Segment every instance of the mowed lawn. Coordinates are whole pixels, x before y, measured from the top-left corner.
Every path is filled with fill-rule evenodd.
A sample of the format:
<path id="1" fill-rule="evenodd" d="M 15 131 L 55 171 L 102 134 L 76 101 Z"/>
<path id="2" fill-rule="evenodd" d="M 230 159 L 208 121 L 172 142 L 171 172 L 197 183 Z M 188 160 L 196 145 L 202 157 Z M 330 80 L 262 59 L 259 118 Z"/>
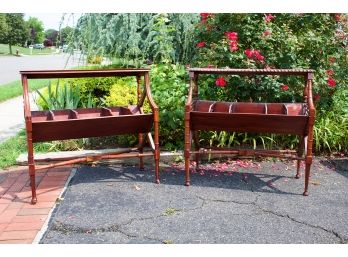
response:
<path id="1" fill-rule="evenodd" d="M 12 98 L 15 97 L 22 95 L 22 84 L 20 80 L 3 85 L 0 85 L 0 102 L 2 102 Z M 29 80 L 28 83 L 30 92 L 31 91 L 42 88 L 48 85 L 50 80 L 46 79 L 42 79 L 44 80 Z"/>
<path id="2" fill-rule="evenodd" d="M 33 49 L 32 51 L 32 55 L 52 54 L 55 50 L 53 50 L 50 48 L 46 48 L 42 49 Z M 30 55 L 30 49 L 28 48 L 23 47 L 19 46 L 12 46 L 12 54 L 16 54 L 16 53 L 17 48 L 19 50 L 19 54 Z M 4 44 L 0 44 L 0 56 L 3 55 L 10 55 L 9 46 L 10 45 Z"/>

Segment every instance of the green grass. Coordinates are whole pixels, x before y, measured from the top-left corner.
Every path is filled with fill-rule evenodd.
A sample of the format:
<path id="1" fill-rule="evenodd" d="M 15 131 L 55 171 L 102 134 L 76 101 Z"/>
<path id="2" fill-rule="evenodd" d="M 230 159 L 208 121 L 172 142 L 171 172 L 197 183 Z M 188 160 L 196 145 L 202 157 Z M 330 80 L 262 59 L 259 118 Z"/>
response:
<path id="1" fill-rule="evenodd" d="M 21 130 L 18 134 L 1 143 L 0 144 L 0 169 L 3 169 L 7 167 L 15 165 L 17 157 L 22 153 L 26 152 L 27 150 L 26 135 L 25 130 Z M 34 144 L 34 151 L 37 152 L 43 152 L 51 150 L 52 145 L 53 144 L 49 143 L 44 142 L 46 143 L 38 143 Z"/>
<path id="2" fill-rule="evenodd" d="M 19 96 L 23 94 L 22 88 L 22 84 L 20 80 L 12 82 L 11 82 L 7 84 L 3 85 L 0 86 L 0 102 L 2 102 L 17 96 Z M 29 87 L 29 91 L 34 91 L 34 90 L 42 88 L 48 85 L 49 81 L 48 79 L 41 79 L 39 80 L 29 80 L 28 83 Z"/>
<path id="3" fill-rule="evenodd" d="M 23 47 L 19 46 L 12 46 L 12 50 L 13 54 L 17 54 L 16 53 L 17 48 L 19 50 L 19 54 L 30 55 L 30 49 L 28 48 Z M 32 54 L 32 55 L 36 55 L 51 54 L 54 52 L 51 48 L 45 48 L 41 50 L 39 49 L 33 49 Z M 9 49 L 9 45 L 5 44 L 0 44 L 0 56 L 3 55 L 10 55 Z"/>

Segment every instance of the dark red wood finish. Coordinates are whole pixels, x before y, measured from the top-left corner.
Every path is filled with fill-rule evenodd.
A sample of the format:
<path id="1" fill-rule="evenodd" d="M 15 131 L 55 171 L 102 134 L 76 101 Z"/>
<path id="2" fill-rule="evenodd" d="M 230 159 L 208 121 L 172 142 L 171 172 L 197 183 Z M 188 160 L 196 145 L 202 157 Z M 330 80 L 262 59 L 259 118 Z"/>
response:
<path id="1" fill-rule="evenodd" d="M 32 202 L 34 205 L 37 201 L 35 182 L 35 170 L 45 168 L 65 165 L 87 161 L 88 162 L 102 159 L 138 157 L 140 169 L 144 169 L 143 157 L 151 155 L 155 158 L 155 177 L 156 183 L 159 183 L 159 113 L 158 108 L 152 97 L 150 88 L 149 69 L 113 69 L 111 70 L 56 70 L 34 71 L 21 71 L 23 89 L 24 107 L 24 113 L 26 125 L 28 152 L 28 162 L 32 193 Z M 67 78 L 102 77 L 110 77 L 113 76 L 136 76 L 137 82 L 138 104 L 133 106 L 122 106 L 106 108 L 92 108 L 61 110 L 37 111 L 31 111 L 30 107 L 28 89 L 28 79 Z M 33 143 L 37 142 L 92 137 L 103 136 L 120 135 L 122 134 L 138 134 L 139 142 L 138 147 L 128 149 L 110 154 L 102 154 L 95 156 L 79 158 L 75 158 L 52 164 L 40 168 L 35 166 L 34 158 Z M 152 110 L 151 114 L 144 114 L 142 108 L 145 99 L 146 97 Z M 143 153 L 146 135 L 152 149 L 152 153 Z M 154 133 L 154 139 L 152 138 L 151 131 L 153 127 Z M 143 91 L 140 85 L 143 84 Z"/>
<path id="2" fill-rule="evenodd" d="M 190 167 L 189 163 L 191 154 L 195 154 L 197 169 L 199 168 L 199 160 L 200 154 L 209 154 L 214 153 L 253 156 L 268 156 L 294 159 L 298 159 L 296 178 L 300 178 L 300 163 L 303 159 L 306 165 L 305 170 L 305 187 L 303 195 L 308 195 L 308 185 L 311 165 L 312 161 L 313 127 L 315 119 L 315 109 L 312 97 L 312 90 L 313 70 L 293 69 L 221 69 L 199 68 L 189 68 L 190 80 L 190 84 L 187 101 L 185 107 L 185 147 L 184 151 L 185 159 L 185 185 L 190 185 Z M 255 103 L 233 102 L 217 102 L 205 100 L 199 100 L 199 96 L 198 79 L 200 74 L 215 74 L 249 76 L 261 75 L 300 76 L 304 77 L 304 90 L 303 103 Z M 298 149 L 295 154 L 285 150 L 263 150 L 241 149 L 234 150 L 218 149 L 208 149 L 200 148 L 199 139 L 199 130 L 227 131 L 234 132 L 270 133 L 283 134 L 291 134 L 299 136 L 300 142 Z M 191 151 L 191 145 L 193 139 L 195 150 Z"/>

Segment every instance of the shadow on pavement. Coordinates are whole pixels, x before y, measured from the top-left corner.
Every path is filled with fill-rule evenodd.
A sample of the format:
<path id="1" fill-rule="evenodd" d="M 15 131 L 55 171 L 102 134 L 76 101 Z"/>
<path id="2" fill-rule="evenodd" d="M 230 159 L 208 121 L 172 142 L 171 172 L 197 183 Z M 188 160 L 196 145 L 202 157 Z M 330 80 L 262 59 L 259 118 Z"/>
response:
<path id="1" fill-rule="evenodd" d="M 204 173 L 192 172 L 191 175 L 191 187 L 207 187 L 249 191 L 267 193 L 283 194 L 290 195 L 301 195 L 301 193 L 295 193 L 282 190 L 276 186 L 277 182 L 281 180 L 290 180 L 289 184 L 297 180 L 292 176 L 268 174 L 261 172 L 256 173 L 248 172 L 241 172 L 237 171 L 233 172 L 221 172 L 217 173 L 213 168 L 212 170 L 205 170 Z M 116 169 L 114 166 L 102 166 L 92 167 L 85 165 L 79 167 L 76 174 L 70 183 L 72 184 L 89 183 L 106 183 L 115 182 L 119 183 L 123 182 L 154 183 L 154 171 L 147 169 L 141 171 L 136 167 L 122 166 Z M 161 170 L 160 177 L 161 185 L 168 185 L 181 186 L 185 189 L 184 182 L 185 176 L 183 168 L 182 170 L 177 168 L 171 169 L 166 168 Z"/>

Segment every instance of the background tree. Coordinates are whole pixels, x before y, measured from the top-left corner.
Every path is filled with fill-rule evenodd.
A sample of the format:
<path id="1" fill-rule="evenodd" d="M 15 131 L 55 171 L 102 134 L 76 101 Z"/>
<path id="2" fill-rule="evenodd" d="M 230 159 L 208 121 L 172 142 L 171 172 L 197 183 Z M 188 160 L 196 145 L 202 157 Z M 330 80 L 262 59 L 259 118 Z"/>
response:
<path id="1" fill-rule="evenodd" d="M 192 57 L 195 48 L 193 43 L 194 29 L 194 24 L 199 21 L 199 14 L 169 14 L 127 13 L 113 14 L 109 13 L 107 14 L 85 14 L 80 18 L 76 27 L 71 41 L 75 48 L 81 48 L 84 53 L 88 56 L 99 55 L 121 59 L 126 63 L 132 62 L 136 67 L 147 61 L 159 63 L 188 63 Z"/>
<path id="2" fill-rule="evenodd" d="M 31 44 L 42 43 L 44 39 L 44 27 L 42 21 L 35 17 L 29 17 L 28 21 L 26 22 L 28 29 L 28 40 L 27 44 L 29 45 Z"/>
<path id="3" fill-rule="evenodd" d="M 47 29 L 45 32 L 45 40 L 44 44 L 46 42 L 51 42 L 49 43 L 51 44 L 46 46 L 51 46 L 56 45 L 58 38 L 58 34 L 59 34 L 57 30 L 53 29 Z"/>
<path id="4" fill-rule="evenodd" d="M 9 49 L 11 55 L 12 53 L 12 46 L 15 45 L 24 45 L 27 38 L 27 28 L 24 19 L 24 14 L 20 13 L 7 13 L 6 15 L 5 13 L 6 23 L 8 27 L 8 31 L 6 33 L 2 33 L 1 42 L 9 45 Z"/>
<path id="5" fill-rule="evenodd" d="M 67 27 L 60 29 L 59 37 L 60 45 L 62 45 L 67 44 L 73 34 L 74 29 L 71 27 L 67 26 Z"/>
<path id="6" fill-rule="evenodd" d="M 0 42 L 2 42 L 4 40 L 5 36 L 8 32 L 8 26 L 6 22 L 6 15 L 1 13 L 0 14 Z"/>

